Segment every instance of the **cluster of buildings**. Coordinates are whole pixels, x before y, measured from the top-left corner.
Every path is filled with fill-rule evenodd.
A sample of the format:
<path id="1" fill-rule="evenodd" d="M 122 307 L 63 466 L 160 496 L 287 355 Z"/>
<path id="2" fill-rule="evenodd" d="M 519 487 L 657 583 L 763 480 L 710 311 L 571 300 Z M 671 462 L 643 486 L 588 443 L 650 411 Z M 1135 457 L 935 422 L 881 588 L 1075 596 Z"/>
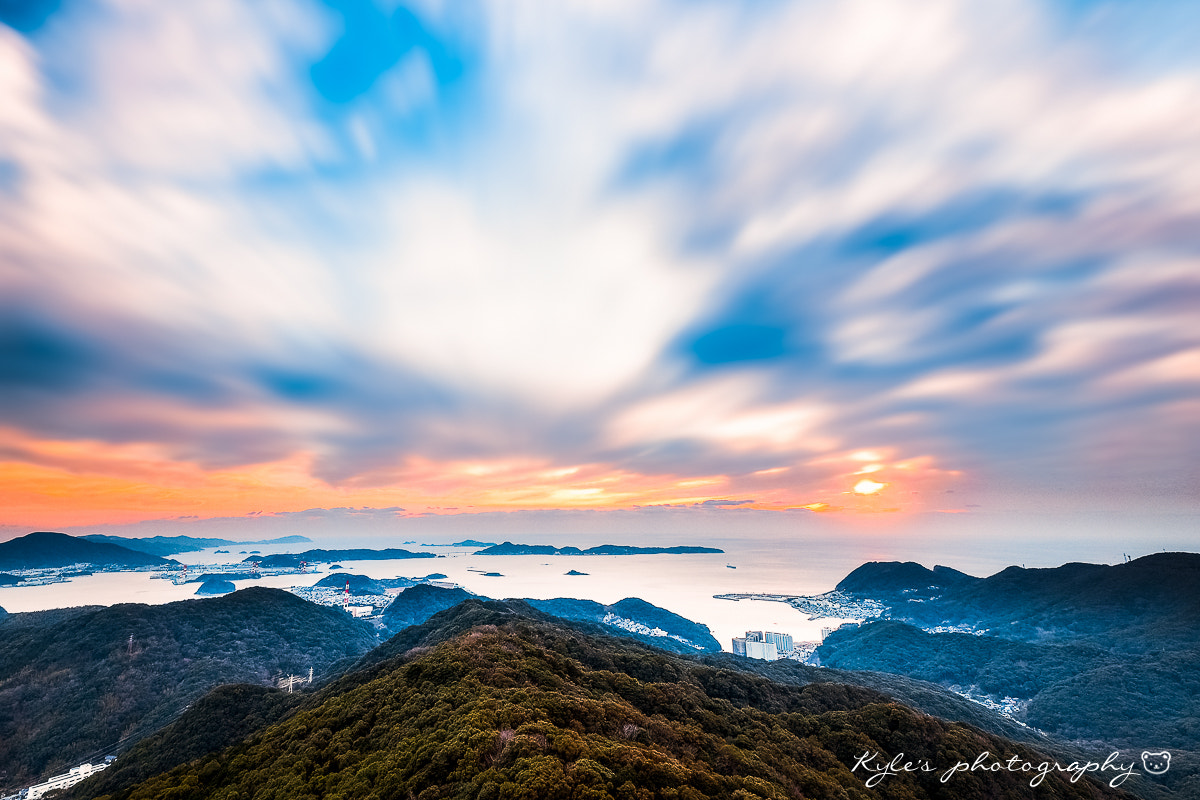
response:
<path id="1" fill-rule="evenodd" d="M 889 610 L 888 606 L 874 599 L 854 597 L 835 590 L 818 596 L 795 596 L 787 598 L 785 602 L 800 611 L 809 615 L 810 619 L 831 618 L 869 620 L 881 617 Z"/>
<path id="2" fill-rule="evenodd" d="M 701 651 L 702 647 L 679 635 L 670 633 L 658 627 L 651 628 L 641 623 L 620 616 L 609 611 L 602 620 L 603 624 L 608 625 L 641 635 L 653 637 L 668 637 Z"/>
<path id="3" fill-rule="evenodd" d="M 342 588 L 322 586 L 290 586 L 285 590 L 316 604 L 328 606 L 341 607 L 348 613 L 357 618 L 372 619 L 379 617 L 387 607 L 406 587 L 390 587 L 383 590 L 384 594 L 356 594 L 353 588 L 346 587 Z M 417 582 L 441 588 L 460 588 L 458 583 L 438 580 L 422 580 Z"/>
<path id="4" fill-rule="evenodd" d="M 1010 696 L 1006 696 L 998 700 L 980 691 L 975 687 L 963 688 L 957 685 L 948 687 L 951 691 L 968 700 L 984 706 L 997 713 L 1024 727 L 1030 727 L 1017 718 L 1027 707 L 1030 701 Z"/>
<path id="5" fill-rule="evenodd" d="M 769 661 L 790 657 L 796 648 L 791 634 L 773 632 L 755 631 L 747 631 L 744 637 L 735 637 L 732 641 L 733 654 L 737 655 Z"/>
<path id="6" fill-rule="evenodd" d="M 402 590 L 398 588 L 385 590 L 384 595 L 361 595 L 349 593 L 344 589 L 315 586 L 291 586 L 286 590 L 318 605 L 341 607 L 348 613 L 357 618 L 369 618 L 379 616 Z"/>
<path id="7" fill-rule="evenodd" d="M 67 773 L 55 776 L 42 783 L 25 788 L 14 794 L 0 798 L 0 800 L 38 800 L 48 793 L 66 788 L 74 785 L 95 773 L 103 770 L 114 760 L 116 756 L 107 756 L 103 762 L 96 764 L 86 763 L 70 769 Z"/>
<path id="8" fill-rule="evenodd" d="M 819 661 L 813 659 L 814 654 L 826 637 L 836 629 L 825 626 L 821 631 L 821 641 L 807 641 L 795 642 L 790 634 L 765 631 L 747 631 L 744 637 L 737 637 L 732 640 L 732 651 L 736 655 L 770 661 L 788 659 L 819 665 Z"/>

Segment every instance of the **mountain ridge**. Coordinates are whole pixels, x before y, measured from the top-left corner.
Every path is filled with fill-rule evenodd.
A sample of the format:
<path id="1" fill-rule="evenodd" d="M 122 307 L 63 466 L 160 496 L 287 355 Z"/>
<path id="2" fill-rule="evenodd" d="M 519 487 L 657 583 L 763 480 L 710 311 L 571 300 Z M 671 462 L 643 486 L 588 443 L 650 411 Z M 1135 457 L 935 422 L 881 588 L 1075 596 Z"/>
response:
<path id="1" fill-rule="evenodd" d="M 1128 798 L 1127 794 L 1086 778 L 1077 783 L 1052 773 L 1038 790 L 1019 774 L 958 775 L 949 789 L 933 774 L 899 774 L 877 788 L 865 786 L 866 773 L 852 769 L 865 748 L 952 763 L 989 750 L 1035 761 L 1047 758 L 1029 747 L 916 713 L 871 690 L 836 684 L 789 685 L 708 665 L 631 642 L 590 635 L 547 619 L 523 603 L 468 600 L 397 636 L 282 716 L 234 744 L 129 786 L 101 775 L 78 785 L 72 797 L 129 800 L 170 796 L 175 800 L 241 794 L 263 797 L 407 797 L 652 798 L 849 797 L 974 798 L 993 797 Z M 115 763 L 112 774 L 142 776 L 132 758 Z M 140 757 L 150 761 L 155 750 L 148 745 Z"/>

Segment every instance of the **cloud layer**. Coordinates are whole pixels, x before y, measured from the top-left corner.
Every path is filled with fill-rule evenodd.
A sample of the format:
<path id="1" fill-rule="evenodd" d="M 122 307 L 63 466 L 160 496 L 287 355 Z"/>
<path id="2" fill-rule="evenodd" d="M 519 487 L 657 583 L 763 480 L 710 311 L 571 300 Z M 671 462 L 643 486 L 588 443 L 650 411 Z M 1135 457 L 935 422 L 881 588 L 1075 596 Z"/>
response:
<path id="1" fill-rule="evenodd" d="M 960 510 L 973 506 L 1197 510 L 1195 442 L 1200 434 L 1200 119 L 1200 65 L 1169 43 L 1170 9 L 1153 3 L 1072 9 L 1025 0 L 988 8 L 961 0 L 758 3 L 580 2 L 535 8 L 525 3 L 213 2 L 187 8 L 117 0 L 4 19 L 0 37 L 0 463 L 11 522 L 102 521 L 181 513 L 227 514 L 356 504 L 413 509 L 602 507 L 729 500 L 766 508 Z M 866 474 L 883 489 L 854 493 Z"/>

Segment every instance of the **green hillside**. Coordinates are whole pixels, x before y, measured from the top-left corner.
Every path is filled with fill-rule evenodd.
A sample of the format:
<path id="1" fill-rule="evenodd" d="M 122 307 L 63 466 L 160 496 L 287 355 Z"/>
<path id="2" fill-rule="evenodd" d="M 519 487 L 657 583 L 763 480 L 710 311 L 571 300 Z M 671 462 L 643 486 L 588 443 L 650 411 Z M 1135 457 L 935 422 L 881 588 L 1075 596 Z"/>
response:
<path id="1" fill-rule="evenodd" d="M 537 798 L 818 798 L 1095 798 L 1128 796 L 1087 779 L 1075 783 L 1055 774 L 1035 789 L 1021 773 L 970 773 L 940 782 L 941 771 L 898 774 L 869 789 L 864 771 L 850 771 L 865 750 L 950 766 L 988 751 L 1039 763 L 1046 759 L 1032 750 L 961 725 L 926 717 L 869 690 L 834 684 L 787 686 L 750 674 L 720 669 L 628 641 L 592 636 L 547 620 L 524 603 L 467 601 L 396 637 L 355 670 L 313 695 L 303 706 L 237 744 L 130 787 L 105 786 L 105 798 L 279 798 Z M 74 797 L 96 797 L 102 776 L 81 784 Z M 132 752 L 113 767 L 127 769 L 138 757 Z M 153 757 L 151 739 L 140 758 Z"/>
<path id="2" fill-rule="evenodd" d="M 29 615 L 31 624 L 23 624 L 24 614 L 13 614 L 0 623 L 0 772 L 7 772 L 6 787 L 14 787 L 77 764 L 82 758 L 106 754 L 121 740 L 134 740 L 157 728 L 217 685 L 238 682 L 263 684 L 282 674 L 324 673 L 339 660 L 361 656 L 378 642 L 372 628 L 337 609 L 320 607 L 278 589 L 250 588 L 218 598 L 181 601 L 161 606 L 125 604 L 108 608 L 41 612 Z"/>

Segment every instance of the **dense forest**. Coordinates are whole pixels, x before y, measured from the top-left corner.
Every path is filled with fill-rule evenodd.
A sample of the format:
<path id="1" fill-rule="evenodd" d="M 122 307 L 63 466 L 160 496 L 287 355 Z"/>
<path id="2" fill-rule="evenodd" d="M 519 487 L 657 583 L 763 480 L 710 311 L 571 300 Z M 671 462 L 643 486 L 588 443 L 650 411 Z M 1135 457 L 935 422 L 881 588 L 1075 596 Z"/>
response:
<path id="1" fill-rule="evenodd" d="M 998 697 L 1012 696 L 1026 701 L 1018 718 L 1041 730 L 1067 740 L 1100 739 L 1132 747 L 1148 741 L 1162 747 L 1191 747 L 1200 740 L 1200 649 L 1194 646 L 1140 655 L 1116 654 L 1095 646 L 1034 644 L 974 635 L 950 633 L 931 634 L 898 622 L 878 622 L 856 629 L 833 632 L 817 652 L 824 664 L 842 669 L 887 671 Z"/>
<path id="2" fill-rule="evenodd" d="M 241 741 L 134 785 L 116 779 L 121 768 L 129 778 L 134 752 L 120 760 L 106 783 L 104 774 L 79 785 L 74 797 L 139 798 L 424 798 L 770 798 L 956 798 L 1011 797 L 1091 798 L 1128 796 L 1093 781 L 1052 774 L 1036 789 L 1022 773 L 966 773 L 941 782 L 942 771 L 987 751 L 1039 764 L 1047 758 L 1025 745 L 1009 742 L 968 727 L 923 716 L 871 690 L 836 684 L 784 685 L 756 675 L 722 669 L 623 640 L 591 636 L 551 620 L 525 604 L 469 600 L 398 636 L 352 671 Z M 851 771 L 867 751 L 928 761 L 942 770 L 897 774 L 867 788 L 865 770 Z M 144 743 L 140 758 L 160 765 L 171 760 L 158 757 L 185 733 L 170 728 Z"/>
<path id="3" fill-rule="evenodd" d="M 1149 653 L 1161 649 L 1163 643 L 1200 643 L 1200 553 L 1156 553 L 1115 566 L 1075 563 L 1047 569 L 1029 569 L 1013 566 L 984 579 L 973 578 L 941 566 L 929 571 L 913 563 L 877 562 L 862 565 L 838 584 L 840 591 L 881 600 L 890 607 L 889 617 L 925 626 L 964 624 L 987 630 L 990 635 L 1009 639 L 1060 644 L 1084 642 L 1122 653 Z"/>
<path id="4" fill-rule="evenodd" d="M 827 638 L 816 654 L 823 665 L 848 670 L 876 670 L 919 679 L 997 700 L 1010 696 L 1020 702 L 1009 705 L 1015 718 L 1064 742 L 1099 750 L 1173 750 L 1172 770 L 1163 779 L 1138 790 L 1155 797 L 1164 788 L 1175 798 L 1200 798 L 1200 618 L 1200 554 L 1162 552 L 1113 566 L 1075 563 L 1052 569 L 1010 567 L 988 578 L 973 578 L 940 566 L 930 570 L 913 563 L 882 562 L 862 565 L 838 585 L 841 591 L 887 602 L 891 619 L 839 630 Z M 966 624 L 982 635 L 926 632 L 897 619 L 923 626 Z"/>
<path id="5" fill-rule="evenodd" d="M 917 606 L 928 619 L 971 619 L 999 627 L 985 635 L 931 634 L 893 619 L 834 632 L 818 652 L 822 668 L 790 661 L 767 663 L 720 653 L 706 627 L 632 597 L 610 606 L 577 599 L 488 601 L 462 591 L 420 584 L 395 597 L 383 620 L 394 635 L 381 645 L 372 626 L 283 592 L 258 587 L 208 601 L 64 609 L 0 617 L 0 790 L 118 749 L 123 753 L 114 766 L 74 790 L 74 797 L 410 797 L 916 797 L 1033 796 L 1018 776 L 956 775 L 951 786 L 921 775 L 899 775 L 867 788 L 845 742 L 940 763 L 975 747 L 1070 761 L 1171 748 L 1172 769 L 1165 777 L 1136 776 L 1120 787 L 1146 799 L 1200 798 L 1200 699 L 1196 558 L 1155 557 L 1115 567 L 1070 564 L 1057 570 L 1009 569 L 987 579 L 914 564 L 867 564 L 848 577 L 842 590 L 885 598 L 903 612 Z M 331 683 L 291 695 L 266 687 L 283 673 L 306 674 L 309 666 Z M 1021 699 L 1013 714 L 1029 728 L 945 689 Z M 1047 797 L 1094 797 L 1092 784 L 1056 780 L 1036 788 Z M 702 644 L 704 652 L 669 636 L 647 636 L 641 624 Z M 620 630 L 608 615 L 639 623 Z M 1033 631 L 1014 615 L 1041 620 Z"/>
<path id="6" fill-rule="evenodd" d="M 335 663 L 360 656 L 378 643 L 373 627 L 336 609 L 320 607 L 277 589 L 251 588 L 222 597 L 183 601 L 160 606 L 124 604 L 111 607 L 12 614 L 0 621 L 0 771 L 5 772 L 4 786 L 12 787 L 78 764 L 83 758 L 103 756 L 123 740 L 134 739 L 161 726 L 207 692 L 220 684 L 245 682 L 261 684 L 287 673 L 327 672 Z"/>

